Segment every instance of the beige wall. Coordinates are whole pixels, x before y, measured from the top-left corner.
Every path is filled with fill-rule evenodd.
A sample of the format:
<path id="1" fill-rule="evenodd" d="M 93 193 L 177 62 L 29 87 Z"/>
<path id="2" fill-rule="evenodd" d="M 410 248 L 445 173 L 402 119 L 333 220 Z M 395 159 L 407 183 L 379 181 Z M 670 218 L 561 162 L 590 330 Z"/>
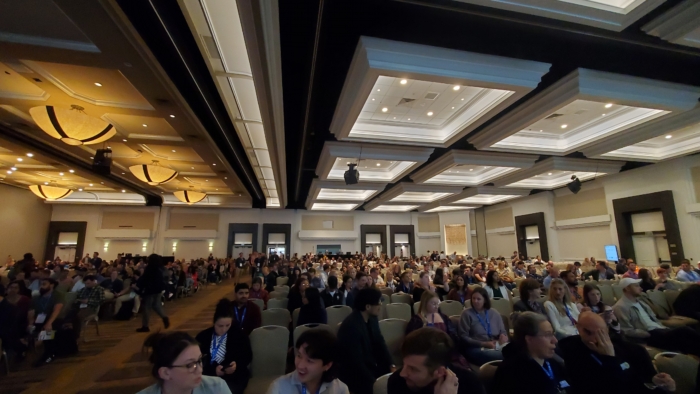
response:
<path id="1" fill-rule="evenodd" d="M 692 167 L 691 169 L 690 167 L 690 172 L 692 180 L 694 193 L 695 195 L 695 200 L 696 202 L 700 201 L 700 167 Z"/>
<path id="2" fill-rule="evenodd" d="M 104 212 L 102 217 L 101 228 L 104 229 L 146 229 L 153 230 L 155 217 L 154 213 L 150 212 L 137 213 L 131 212 Z"/>
<path id="3" fill-rule="evenodd" d="M 0 242 L 0 251 L 1 263 L 4 267 L 6 256 L 11 255 L 16 260 L 21 260 L 23 253 L 31 252 L 38 261 L 43 258 L 52 209 L 51 205 L 45 203 L 28 190 L 0 184 Z"/>
<path id="4" fill-rule="evenodd" d="M 323 221 L 332 221 L 333 225 L 332 230 L 343 231 L 354 231 L 354 216 L 314 215 L 302 215 L 301 220 L 301 224 L 302 230 L 331 230 L 323 227 Z"/>
<path id="5" fill-rule="evenodd" d="M 510 227 L 514 226 L 513 212 L 510 206 L 503 207 L 505 208 L 494 210 L 485 210 L 485 226 L 487 230 L 499 228 Z M 490 249 L 488 253 L 491 253 Z"/>
<path id="6" fill-rule="evenodd" d="M 428 216 L 418 216 L 418 232 L 424 233 L 431 232 L 440 232 L 440 226 L 439 215 L 432 215 Z"/>
<path id="7" fill-rule="evenodd" d="M 169 229 L 194 229 L 219 230 L 219 214 L 193 213 L 188 213 L 174 212 L 170 214 Z"/>
<path id="8" fill-rule="evenodd" d="M 582 191 L 577 194 L 570 194 L 559 196 L 554 198 L 554 204 L 555 220 L 565 220 L 604 215 L 608 213 L 607 208 L 605 192 L 603 187 L 596 188 Z"/>

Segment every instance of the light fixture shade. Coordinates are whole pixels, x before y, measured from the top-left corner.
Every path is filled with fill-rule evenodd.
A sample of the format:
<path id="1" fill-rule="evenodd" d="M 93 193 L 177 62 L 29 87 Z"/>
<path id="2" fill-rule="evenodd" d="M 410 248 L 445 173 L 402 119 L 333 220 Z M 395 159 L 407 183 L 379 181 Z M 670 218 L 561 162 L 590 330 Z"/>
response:
<path id="1" fill-rule="evenodd" d="M 170 168 L 158 165 L 158 161 L 155 161 L 151 164 L 135 165 L 128 168 L 132 174 L 140 180 L 153 186 L 163 184 L 171 181 L 177 177 L 178 172 Z"/>
<path id="2" fill-rule="evenodd" d="M 177 191 L 173 193 L 175 197 L 181 201 L 190 205 L 202 201 L 207 195 L 206 193 L 198 192 L 191 190 L 180 190 L 182 191 Z"/>
<path id="3" fill-rule="evenodd" d="M 73 193 L 73 190 L 61 187 L 44 185 L 32 185 L 28 187 L 33 193 L 39 197 L 48 201 L 54 201 L 62 199 L 68 196 Z"/>
<path id="4" fill-rule="evenodd" d="M 50 106 L 45 106 L 33 107 L 29 111 L 33 119 L 40 128 L 49 135 L 54 138 L 59 139 L 65 143 L 72 146 L 96 144 L 104 142 L 108 140 L 116 134 L 116 130 L 113 125 L 102 120 L 88 115 L 82 112 L 83 108 L 74 104 L 71 109 L 67 109 Z"/>

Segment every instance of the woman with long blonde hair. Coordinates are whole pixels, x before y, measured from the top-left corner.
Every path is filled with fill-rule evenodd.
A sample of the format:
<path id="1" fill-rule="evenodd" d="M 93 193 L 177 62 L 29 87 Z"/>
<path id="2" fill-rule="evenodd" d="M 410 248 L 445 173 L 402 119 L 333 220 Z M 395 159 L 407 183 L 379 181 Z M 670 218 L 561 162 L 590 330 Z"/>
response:
<path id="1" fill-rule="evenodd" d="M 437 328 L 445 332 L 455 340 L 458 336 L 455 328 L 448 316 L 439 311 L 440 298 L 435 292 L 426 290 L 421 296 L 419 309 L 409 322 L 406 329 L 407 335 L 413 331 L 426 326 Z"/>
<path id="2" fill-rule="evenodd" d="M 565 282 L 561 278 L 556 278 L 551 281 L 548 298 L 544 305 L 548 318 L 554 329 L 558 339 L 579 334 L 576 327 L 579 314 L 579 310 L 571 300 L 570 292 Z"/>

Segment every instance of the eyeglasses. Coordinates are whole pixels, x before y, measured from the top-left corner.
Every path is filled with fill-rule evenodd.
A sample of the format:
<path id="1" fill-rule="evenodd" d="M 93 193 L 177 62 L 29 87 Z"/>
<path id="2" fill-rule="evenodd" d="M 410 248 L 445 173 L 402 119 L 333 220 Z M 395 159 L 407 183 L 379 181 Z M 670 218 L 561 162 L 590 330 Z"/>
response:
<path id="1" fill-rule="evenodd" d="M 542 337 L 546 339 L 550 339 L 556 336 L 554 332 L 546 332 L 544 333 L 543 333 L 535 335 L 535 336 L 540 337 Z"/>
<path id="2" fill-rule="evenodd" d="M 181 368 L 185 368 L 189 373 L 193 373 L 198 368 L 202 369 L 203 364 L 203 360 L 201 356 L 197 361 L 192 362 L 182 365 L 172 365 L 171 368 L 177 368 L 175 367 Z"/>

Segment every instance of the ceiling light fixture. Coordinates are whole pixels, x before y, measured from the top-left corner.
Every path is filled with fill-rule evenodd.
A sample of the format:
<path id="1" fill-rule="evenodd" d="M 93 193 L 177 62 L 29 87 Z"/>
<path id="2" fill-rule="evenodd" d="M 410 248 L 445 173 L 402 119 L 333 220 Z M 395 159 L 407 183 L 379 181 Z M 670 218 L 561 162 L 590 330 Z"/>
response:
<path id="1" fill-rule="evenodd" d="M 46 133 L 52 137 L 73 146 L 96 144 L 101 143 L 110 139 L 116 134 L 116 130 L 113 125 L 98 118 L 90 116 L 84 113 L 84 108 L 77 105 L 71 105 L 71 109 L 67 109 L 51 106 L 42 106 L 34 107 L 29 110 L 31 116 L 37 125 Z"/>
<path id="2" fill-rule="evenodd" d="M 176 116 L 171 114 L 170 117 L 172 118 L 176 118 L 174 117 Z"/>
<path id="3" fill-rule="evenodd" d="M 569 126 L 566 124 L 562 124 L 560 127 L 563 129 L 567 128 Z"/>
<path id="4" fill-rule="evenodd" d="M 17 168 L 15 167 L 11 167 L 12 172 L 13 171 L 17 171 Z"/>
<path id="5" fill-rule="evenodd" d="M 102 84 L 98 82 L 95 82 L 94 84 L 95 86 L 102 87 Z"/>
<path id="6" fill-rule="evenodd" d="M 382 90 L 378 89 L 376 90 L 379 92 Z"/>
<path id="7" fill-rule="evenodd" d="M 551 176 L 553 174 L 551 172 L 547 174 Z"/>
<path id="8" fill-rule="evenodd" d="M 12 171 L 9 171 L 8 169 L 7 174 L 12 174 Z"/>
<path id="9" fill-rule="evenodd" d="M 83 190 L 84 189 L 80 188 L 77 190 L 82 192 Z"/>
<path id="10" fill-rule="evenodd" d="M 387 112 L 388 110 L 387 106 L 386 108 L 385 106 L 383 109 L 382 107 L 382 112 Z"/>
<path id="11" fill-rule="evenodd" d="M 64 176 L 64 174 L 65 173 L 61 172 L 60 171 L 59 176 Z"/>
<path id="12" fill-rule="evenodd" d="M 24 160 L 21 158 L 17 158 L 17 161 L 21 162 Z"/>
<path id="13" fill-rule="evenodd" d="M 134 165 L 129 167 L 129 169 L 133 175 L 143 182 L 147 183 L 152 186 L 163 184 L 172 181 L 179 173 L 171 168 L 160 166 L 158 160 L 153 160 L 152 164 Z"/>
<path id="14" fill-rule="evenodd" d="M 672 137 L 672 135 L 666 135 L 665 138 L 667 139 L 671 139 Z"/>
<path id="15" fill-rule="evenodd" d="M 609 103 L 605 105 L 605 108 L 611 108 L 613 104 L 611 103 Z"/>
<path id="16" fill-rule="evenodd" d="M 54 201 L 62 199 L 72 194 L 73 190 L 66 188 L 54 186 L 48 186 L 46 182 L 44 185 L 30 185 L 29 189 L 37 196 L 48 201 Z"/>
<path id="17" fill-rule="evenodd" d="M 127 142 L 127 139 L 123 139 L 123 142 Z"/>
<path id="18" fill-rule="evenodd" d="M 433 114 L 433 112 L 431 111 L 427 113 L 427 116 L 432 116 Z"/>
<path id="19" fill-rule="evenodd" d="M 455 91 L 459 91 L 460 90 L 460 86 L 457 85 L 453 87 L 454 92 Z"/>
<path id="20" fill-rule="evenodd" d="M 121 192 L 124 193 L 127 191 L 123 189 L 122 188 Z"/>
<path id="21" fill-rule="evenodd" d="M 193 190 L 193 186 L 190 186 L 191 190 L 182 190 L 174 192 L 173 194 L 177 199 L 186 204 L 191 205 L 199 202 L 203 200 L 207 196 L 206 193 L 200 192 Z"/>
<path id="22" fill-rule="evenodd" d="M 143 127 L 148 127 L 148 125 L 146 124 L 142 124 Z"/>
<path id="23" fill-rule="evenodd" d="M 400 84 L 404 85 L 407 84 L 407 80 L 406 79 L 402 79 L 400 82 Z"/>
<path id="24" fill-rule="evenodd" d="M 374 97 L 373 99 L 372 97 L 371 101 L 375 101 Z"/>
<path id="25" fill-rule="evenodd" d="M 408 118 L 408 121 L 412 120 L 410 119 L 412 118 Z"/>
<path id="26" fill-rule="evenodd" d="M 580 191 L 581 187 L 581 182 L 575 175 L 571 175 L 571 180 L 573 181 L 567 184 L 567 188 L 574 194 L 576 194 Z"/>
<path id="27" fill-rule="evenodd" d="M 455 109 L 455 107 L 451 107 L 451 109 Z"/>
<path id="28" fill-rule="evenodd" d="M 34 156 L 33 153 L 27 153 L 26 156 L 29 157 L 33 157 Z"/>
<path id="29" fill-rule="evenodd" d="M 378 167 L 382 165 L 379 163 L 377 163 L 376 166 L 378 166 Z"/>
<path id="30" fill-rule="evenodd" d="M 213 166 L 216 166 L 218 164 L 214 163 L 213 162 Z"/>
<path id="31" fill-rule="evenodd" d="M 74 173 L 75 171 L 72 169 L 69 170 L 70 173 Z"/>
<path id="32" fill-rule="evenodd" d="M 470 172 L 474 170 L 473 169 L 469 169 Z"/>
<path id="33" fill-rule="evenodd" d="M 172 152 L 175 153 L 176 153 L 176 150 L 173 149 Z"/>
<path id="34" fill-rule="evenodd" d="M 94 185 L 92 183 L 88 185 L 91 187 Z"/>

